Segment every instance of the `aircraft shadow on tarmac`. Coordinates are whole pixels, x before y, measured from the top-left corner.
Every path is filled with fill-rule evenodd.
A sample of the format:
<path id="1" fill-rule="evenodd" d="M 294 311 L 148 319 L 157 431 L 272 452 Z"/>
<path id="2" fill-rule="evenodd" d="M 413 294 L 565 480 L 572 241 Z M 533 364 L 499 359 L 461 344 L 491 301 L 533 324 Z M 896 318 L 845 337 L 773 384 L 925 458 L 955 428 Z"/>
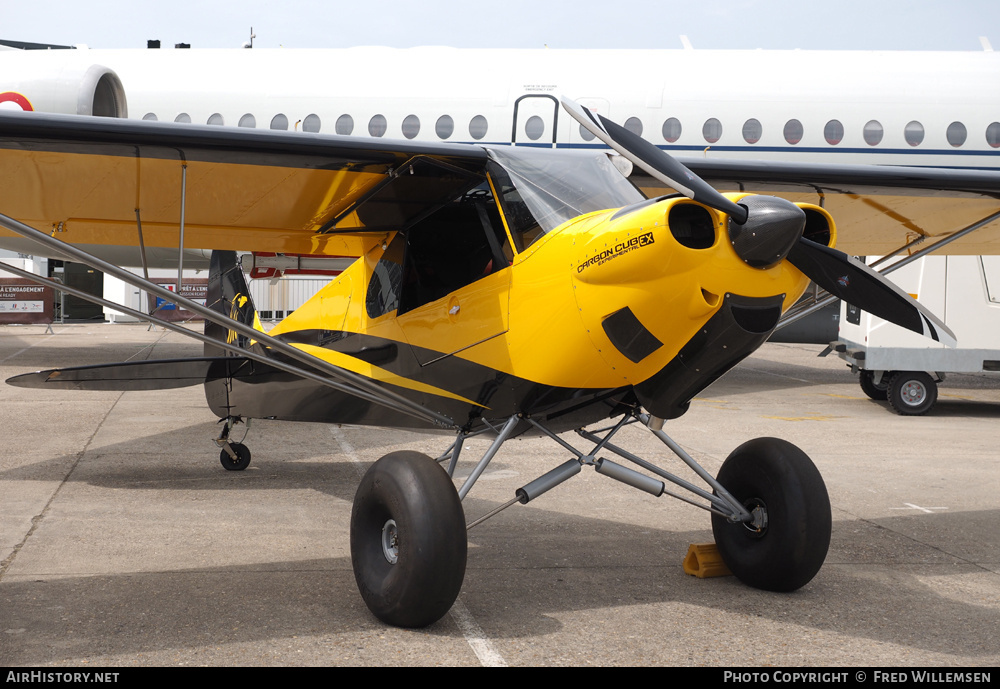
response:
<path id="1" fill-rule="evenodd" d="M 461 599 L 493 639 L 546 635 L 563 629 L 559 614 L 643 605 L 642 617 L 662 615 L 662 629 L 677 627 L 678 604 L 704 609 L 696 624 L 725 625 L 712 610 L 741 616 L 743 621 L 790 625 L 795 635 L 811 630 L 919 650 L 974 658 L 996 656 L 994 630 L 1000 628 L 1000 610 L 988 600 L 976 605 L 974 594 L 945 595 L 929 582 L 937 578 L 988 573 L 970 558 L 915 541 L 910 533 L 972 533 L 996 522 L 1000 511 L 941 513 L 879 520 L 835 519 L 830 556 L 815 580 L 795 594 L 774 594 L 748 588 L 731 577 L 701 581 L 683 574 L 680 563 L 689 543 L 711 541 L 708 518 L 693 508 L 678 524 L 703 523 L 705 528 L 672 532 L 670 523 L 639 525 L 545 509 L 544 498 L 526 507 L 516 506 L 470 532 L 469 566 Z M 0 635 L 0 658 L 16 666 L 86 657 L 283 639 L 294 636 L 344 635 L 381 628 L 358 596 L 347 556 L 312 560 L 265 561 L 258 564 L 88 576 L 37 576 L 0 582 L 0 616 L 8 633 Z M 144 457 L 124 454 L 125 445 L 105 447 L 85 455 L 69 479 L 103 487 L 166 490 L 313 489 L 349 502 L 360 477 L 354 462 L 263 460 L 242 475 L 223 472 L 211 464 L 196 466 L 192 461 L 164 462 L 151 452 L 149 465 L 136 472 Z M 449 615 L 425 632 L 446 637 L 462 636 L 453 619 Z M 498 505 L 493 501 L 469 496 L 468 514 L 479 515 Z M 0 473 L 0 480 L 30 480 L 30 466 Z M 168 446 L 173 433 L 147 438 L 147 447 Z M 657 515 L 658 502 L 652 504 L 647 520 Z M 492 470 L 503 471 L 507 465 L 498 459 Z M 8 574 L 18 576 L 16 559 Z M 212 523 L 192 529 L 192 537 Z M 331 454 L 340 454 L 331 437 Z M 378 454 L 366 445 L 365 457 Z"/>
<path id="2" fill-rule="evenodd" d="M 1000 628 L 1000 613 L 993 604 L 975 605 L 938 594 L 925 581 L 942 575 L 940 564 L 843 563 L 835 546 L 825 567 L 814 581 L 795 594 L 774 594 L 747 588 L 731 577 L 701 581 L 683 574 L 679 563 L 688 542 L 706 540 L 706 531 L 674 532 L 574 517 L 535 508 L 530 519 L 515 519 L 474 535 L 462 600 L 493 639 L 550 635 L 563 629 L 558 614 L 641 605 L 645 623 L 661 615 L 663 630 L 677 626 L 678 604 L 706 609 L 704 617 L 685 608 L 686 624 L 739 625 L 740 621 L 723 621 L 713 611 L 742 616 L 745 622 L 788 625 L 792 635 L 808 634 L 810 630 L 924 651 L 974 658 L 996 656 L 995 637 L 987 631 Z M 0 656 L 11 666 L 67 661 L 73 658 L 254 642 L 308 636 L 346 635 L 383 628 L 367 611 L 356 591 L 348 557 L 128 574 L 58 577 L 35 576 L 33 580 L 5 581 L 0 586 L 0 614 L 6 633 L 0 640 Z M 462 636 L 448 615 L 423 633 L 447 637 Z M 877 652 L 853 645 L 854 658 L 877 659 Z M 963 519 L 963 514 L 928 516 L 931 521 Z M 994 523 L 997 513 L 979 513 L 976 518 Z M 962 573 L 983 572 L 971 564 Z"/>
<path id="3" fill-rule="evenodd" d="M 0 361 L 16 352 L 16 356 L 2 364 L 11 369 L 10 375 L 54 368 L 112 363 L 129 360 L 182 358 L 201 356 L 201 347 L 193 348 L 186 343 L 116 341 L 110 338 L 115 334 L 109 330 L 109 338 L 99 346 L 76 346 L 71 339 L 72 335 L 61 333 L 44 344 L 37 343 L 37 338 L 12 337 L 4 333 L 0 352 Z"/>

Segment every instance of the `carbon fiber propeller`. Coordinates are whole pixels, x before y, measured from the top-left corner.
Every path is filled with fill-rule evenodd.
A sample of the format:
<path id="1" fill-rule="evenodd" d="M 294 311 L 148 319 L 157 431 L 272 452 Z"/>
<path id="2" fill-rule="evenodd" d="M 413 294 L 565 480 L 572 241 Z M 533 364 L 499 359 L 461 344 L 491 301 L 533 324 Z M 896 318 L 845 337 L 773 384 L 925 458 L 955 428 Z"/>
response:
<path id="1" fill-rule="evenodd" d="M 584 127 L 607 145 L 655 178 L 694 200 L 728 215 L 730 219 L 730 237 L 739 256 L 751 266 L 765 268 L 786 258 L 798 269 L 828 292 L 878 317 L 953 347 L 957 342 L 950 329 L 932 313 L 888 280 L 859 261 L 841 252 L 801 237 L 806 217 L 795 205 L 776 197 L 758 196 L 744 198 L 746 203 L 735 204 L 664 151 L 615 123 L 563 96 L 562 103 L 565 110 Z"/>

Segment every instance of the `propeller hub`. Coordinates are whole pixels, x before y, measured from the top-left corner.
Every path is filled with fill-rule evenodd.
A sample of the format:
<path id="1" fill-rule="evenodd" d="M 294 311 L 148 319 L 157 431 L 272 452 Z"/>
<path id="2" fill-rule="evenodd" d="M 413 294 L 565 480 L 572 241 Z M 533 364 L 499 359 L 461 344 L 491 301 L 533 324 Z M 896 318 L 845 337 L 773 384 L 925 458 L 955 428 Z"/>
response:
<path id="1" fill-rule="evenodd" d="M 789 201 L 776 197 L 755 195 L 745 197 L 738 202 L 748 210 L 747 220 L 741 225 L 730 217 L 728 230 L 731 243 L 738 256 L 750 266 L 763 269 L 772 267 L 784 259 L 802 235 L 807 220 L 804 211 Z"/>

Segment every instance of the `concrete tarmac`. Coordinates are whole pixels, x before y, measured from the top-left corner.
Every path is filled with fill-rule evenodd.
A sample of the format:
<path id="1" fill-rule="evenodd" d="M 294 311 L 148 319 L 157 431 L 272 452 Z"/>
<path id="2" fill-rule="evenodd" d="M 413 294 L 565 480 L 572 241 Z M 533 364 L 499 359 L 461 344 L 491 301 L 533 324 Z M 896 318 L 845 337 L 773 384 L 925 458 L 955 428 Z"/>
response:
<path id="1" fill-rule="evenodd" d="M 366 467 L 389 451 L 412 448 L 436 456 L 449 445 L 449 437 L 390 430 L 254 420 L 246 439 L 254 458 L 246 472 L 223 471 L 213 439 L 219 430 L 199 388 L 137 393 L 26 390 L 0 384 L 5 441 L 0 448 L 0 665 L 78 667 L 172 665 L 389 665 L 999 666 L 1000 657 L 1000 462 L 997 455 L 1000 377 L 962 375 L 946 380 L 937 407 L 926 417 L 901 417 L 865 397 L 844 363 L 810 345 L 769 344 L 702 394 L 686 415 L 663 428 L 714 475 L 733 448 L 757 435 L 783 437 L 807 451 L 824 476 L 833 507 L 833 538 L 827 561 L 813 581 L 792 595 L 751 590 L 732 577 L 695 579 L 681 570 L 688 544 L 713 540 L 708 513 L 668 497 L 655 498 L 584 468 L 580 475 L 528 505 L 516 505 L 471 530 L 467 575 L 457 605 L 441 621 L 423 631 L 387 628 L 368 612 L 357 591 L 350 562 L 348 525 L 354 491 Z M 201 345 L 144 325 L 56 325 L 54 335 L 37 326 L 0 326 L 0 377 L 59 366 L 197 355 Z M 508 442 L 464 503 L 469 520 L 511 499 L 514 490 L 567 459 L 569 454 L 548 439 Z M 693 481 L 692 474 L 644 428 L 625 428 L 615 442 Z M 467 475 L 488 443 L 472 439 L 457 473 Z"/>

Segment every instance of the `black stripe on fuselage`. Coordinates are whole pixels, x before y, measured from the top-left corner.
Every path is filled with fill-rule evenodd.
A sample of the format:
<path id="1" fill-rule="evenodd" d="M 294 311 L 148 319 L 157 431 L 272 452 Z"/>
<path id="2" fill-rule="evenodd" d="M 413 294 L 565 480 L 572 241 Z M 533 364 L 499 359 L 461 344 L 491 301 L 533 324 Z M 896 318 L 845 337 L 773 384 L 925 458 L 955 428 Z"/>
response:
<path id="1" fill-rule="evenodd" d="M 570 388 L 539 384 L 459 357 L 365 334 L 317 329 L 289 332 L 278 336 L 282 341 L 325 348 L 359 359 L 402 377 L 444 390 L 474 402 L 470 404 L 461 400 L 384 383 L 386 387 L 452 419 L 460 426 L 478 428 L 484 420 L 503 419 L 517 413 L 535 416 L 548 422 L 553 431 L 570 430 L 608 417 L 612 410 L 631 399 L 631 388 Z M 230 413 L 251 417 L 352 424 L 427 428 L 427 424 L 399 412 L 279 371 L 258 367 L 253 375 L 234 379 Z M 435 361 L 421 366 L 417 355 Z M 267 354 L 280 359 L 286 358 L 273 351 Z"/>

